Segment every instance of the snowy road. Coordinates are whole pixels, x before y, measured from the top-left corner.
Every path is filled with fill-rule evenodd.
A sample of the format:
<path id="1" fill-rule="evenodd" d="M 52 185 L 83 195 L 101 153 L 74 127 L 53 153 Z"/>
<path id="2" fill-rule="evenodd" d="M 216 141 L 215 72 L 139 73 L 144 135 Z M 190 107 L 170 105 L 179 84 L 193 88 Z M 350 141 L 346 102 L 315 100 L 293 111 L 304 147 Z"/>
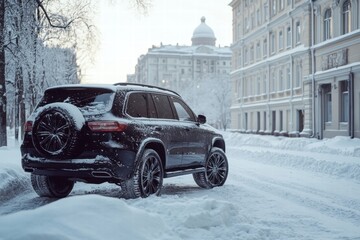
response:
<path id="1" fill-rule="evenodd" d="M 208 190 L 198 188 L 190 176 L 166 179 L 162 196 L 131 200 L 118 199 L 118 186 L 108 184 L 98 185 L 78 184 L 71 197 L 54 202 L 45 198 L 40 198 L 32 191 L 28 181 L 29 176 L 21 171 L 19 163 L 14 163 L 7 160 L 0 164 L 0 178 L 3 182 L 0 186 L 0 239 L 26 239 L 20 236 L 32 236 L 25 227 L 41 212 L 42 216 L 60 215 L 68 210 L 76 209 L 78 219 L 94 216 L 95 222 L 88 221 L 94 233 L 90 230 L 80 236 L 89 239 L 97 239 L 96 234 L 108 234 L 109 239 L 118 239 L 114 235 L 102 232 L 105 225 L 115 226 L 118 222 L 101 217 L 109 214 L 114 215 L 115 206 L 120 209 L 116 220 L 136 218 L 137 214 L 142 214 L 140 219 L 154 217 L 159 224 L 159 232 L 155 231 L 157 239 L 314 239 L 360 239 L 360 139 L 351 140 L 344 138 L 320 141 L 313 139 L 293 139 L 234 134 L 226 133 L 227 150 L 230 166 L 228 181 L 224 187 Z M 127 234 L 128 239 L 154 239 L 153 235 L 145 233 L 141 236 L 135 235 L 149 224 L 148 220 L 140 220 Z M 60 220 L 55 223 L 63 225 L 62 233 L 69 239 L 76 239 L 72 228 L 82 227 L 75 218 L 71 223 L 71 230 L 67 231 L 66 224 Z M 12 238 L 9 230 L 13 220 L 25 234 Z M 0 155 L 14 158 L 19 154 L 17 150 L 11 149 L 0 149 Z"/>

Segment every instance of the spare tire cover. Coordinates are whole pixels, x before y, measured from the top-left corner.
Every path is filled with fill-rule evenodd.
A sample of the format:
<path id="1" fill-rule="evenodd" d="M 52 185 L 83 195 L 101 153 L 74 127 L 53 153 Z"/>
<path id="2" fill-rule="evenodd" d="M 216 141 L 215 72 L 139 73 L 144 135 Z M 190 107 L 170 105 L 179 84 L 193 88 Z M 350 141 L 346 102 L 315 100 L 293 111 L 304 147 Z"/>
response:
<path id="1" fill-rule="evenodd" d="M 73 157 L 79 154 L 82 148 L 80 142 L 82 129 L 85 123 L 85 119 L 79 109 L 74 105 L 67 103 L 52 103 L 38 109 L 33 126 L 32 134 L 32 138 L 35 149 L 41 154 L 46 157 L 53 158 L 68 158 Z"/>

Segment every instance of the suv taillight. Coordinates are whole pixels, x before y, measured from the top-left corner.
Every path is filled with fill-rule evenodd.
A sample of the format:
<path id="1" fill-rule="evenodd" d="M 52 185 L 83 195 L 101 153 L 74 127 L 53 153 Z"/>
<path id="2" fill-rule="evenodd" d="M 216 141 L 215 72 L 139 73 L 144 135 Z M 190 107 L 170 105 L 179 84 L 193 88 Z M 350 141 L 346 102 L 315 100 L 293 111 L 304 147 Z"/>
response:
<path id="1" fill-rule="evenodd" d="M 26 121 L 24 125 L 24 131 L 27 132 L 31 132 L 33 127 L 33 122 L 31 121 Z"/>
<path id="2" fill-rule="evenodd" d="M 115 131 L 116 132 L 120 132 L 124 131 L 127 127 L 127 124 L 114 121 L 90 121 L 92 122 L 87 122 L 87 124 L 90 129 L 91 130 L 95 132 L 111 132 Z"/>

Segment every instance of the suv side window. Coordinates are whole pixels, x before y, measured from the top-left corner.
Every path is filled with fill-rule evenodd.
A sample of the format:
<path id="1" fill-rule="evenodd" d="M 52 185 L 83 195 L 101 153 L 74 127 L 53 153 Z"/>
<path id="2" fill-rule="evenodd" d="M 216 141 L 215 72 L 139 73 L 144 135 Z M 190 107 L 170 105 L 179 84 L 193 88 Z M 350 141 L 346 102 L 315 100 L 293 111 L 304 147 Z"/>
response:
<path id="1" fill-rule="evenodd" d="M 131 116 L 134 117 L 148 117 L 147 106 L 147 94 L 141 93 L 131 93 L 128 99 L 127 108 L 126 113 Z"/>
<path id="2" fill-rule="evenodd" d="M 170 103 L 168 98 L 166 95 L 154 94 L 153 93 L 153 98 L 158 115 L 158 118 L 165 119 L 175 119 Z"/>
<path id="3" fill-rule="evenodd" d="M 196 121 L 193 113 L 189 107 L 179 99 L 173 98 L 173 97 L 171 98 L 172 100 L 177 113 L 178 119 L 182 121 Z"/>

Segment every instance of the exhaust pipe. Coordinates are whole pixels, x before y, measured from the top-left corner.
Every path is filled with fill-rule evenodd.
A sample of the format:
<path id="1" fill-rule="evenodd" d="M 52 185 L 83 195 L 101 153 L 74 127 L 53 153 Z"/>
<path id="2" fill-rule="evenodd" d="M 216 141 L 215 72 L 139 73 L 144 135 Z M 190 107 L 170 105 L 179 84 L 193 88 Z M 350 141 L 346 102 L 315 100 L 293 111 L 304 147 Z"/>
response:
<path id="1" fill-rule="evenodd" d="M 93 177 L 100 178 L 112 178 L 112 175 L 110 173 L 103 171 L 92 171 L 91 173 Z"/>

